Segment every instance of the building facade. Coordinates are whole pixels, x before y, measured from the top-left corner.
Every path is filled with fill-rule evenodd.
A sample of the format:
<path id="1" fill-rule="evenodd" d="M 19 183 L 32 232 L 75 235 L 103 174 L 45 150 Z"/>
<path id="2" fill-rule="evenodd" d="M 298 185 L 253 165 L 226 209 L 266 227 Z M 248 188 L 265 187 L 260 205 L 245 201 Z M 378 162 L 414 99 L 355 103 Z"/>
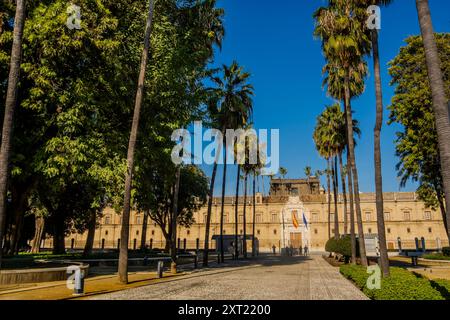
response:
<path id="1" fill-rule="evenodd" d="M 299 247 L 307 245 L 311 251 L 323 251 L 328 238 L 328 205 L 327 196 L 321 188 L 319 180 L 315 178 L 308 179 L 272 179 L 269 195 L 256 194 L 256 204 L 254 208 L 251 195 L 247 198 L 246 211 L 246 235 L 252 235 L 253 223 L 255 224 L 255 236 L 258 240 L 260 253 L 289 246 Z M 384 193 L 384 212 L 388 250 L 398 250 L 398 238 L 402 239 L 402 248 L 415 248 L 414 238 L 425 237 L 426 247 L 432 249 L 448 245 L 448 241 L 443 222 L 441 212 L 427 208 L 415 193 Z M 118 247 L 120 243 L 121 216 L 112 209 L 106 208 L 95 234 L 94 248 L 112 249 Z M 180 248 L 195 249 L 198 243 L 201 250 L 204 244 L 207 204 L 194 214 L 195 222 L 189 229 L 181 227 L 176 231 Z M 363 228 L 365 234 L 377 234 L 375 193 L 360 193 Z M 130 236 L 129 249 L 136 249 L 140 248 L 144 217 L 142 213 L 132 211 L 130 219 Z M 230 235 L 235 234 L 235 197 L 225 197 L 223 234 Z M 153 221 L 148 220 L 145 245 L 152 248 L 165 248 L 165 241 L 160 228 Z M 211 239 L 220 233 L 221 198 L 213 198 L 210 237 L 210 247 L 214 249 L 216 245 Z M 83 248 L 88 232 L 84 234 L 72 234 L 66 238 L 66 248 Z M 341 193 L 338 197 L 338 215 L 340 235 L 344 233 L 344 203 Z M 238 226 L 239 234 L 243 235 L 243 223 L 244 199 L 240 196 L 238 208 Z M 331 196 L 330 232 L 334 235 L 334 200 Z M 350 232 L 349 221 L 350 223 L 349 210 L 347 207 L 347 233 Z M 50 238 L 44 246 L 51 246 Z M 247 246 L 251 249 L 251 240 Z"/>

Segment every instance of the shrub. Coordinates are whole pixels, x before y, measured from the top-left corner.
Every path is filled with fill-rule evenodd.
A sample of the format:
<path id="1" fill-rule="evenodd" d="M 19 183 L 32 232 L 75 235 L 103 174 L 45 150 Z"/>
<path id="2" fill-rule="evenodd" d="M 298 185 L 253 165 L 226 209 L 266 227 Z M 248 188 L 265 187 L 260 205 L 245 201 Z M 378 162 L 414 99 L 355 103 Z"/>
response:
<path id="1" fill-rule="evenodd" d="M 371 290 L 366 286 L 367 280 L 370 275 L 366 272 L 366 268 L 362 266 L 350 265 L 344 265 L 340 267 L 340 272 L 347 278 L 351 280 L 370 298 L 374 300 L 443 300 L 447 297 L 442 292 L 447 289 L 448 282 L 438 283 L 434 286 L 432 284 L 429 280 L 419 275 L 416 275 L 404 269 L 392 267 L 390 277 L 383 278 L 381 282 L 381 289 L 377 289 Z M 436 288 L 439 286 L 442 290 L 442 291 Z"/>
<path id="2" fill-rule="evenodd" d="M 450 247 L 443 247 L 442 252 L 444 256 L 450 256 Z"/>
<path id="3" fill-rule="evenodd" d="M 334 238 L 330 238 L 327 242 L 325 246 L 325 250 L 328 252 L 336 252 L 337 246 L 337 242 Z"/>
<path id="4" fill-rule="evenodd" d="M 435 260 L 450 260 L 450 256 L 444 256 L 443 254 L 439 253 L 434 253 L 432 254 L 427 254 L 422 256 L 422 258 L 426 259 Z"/>

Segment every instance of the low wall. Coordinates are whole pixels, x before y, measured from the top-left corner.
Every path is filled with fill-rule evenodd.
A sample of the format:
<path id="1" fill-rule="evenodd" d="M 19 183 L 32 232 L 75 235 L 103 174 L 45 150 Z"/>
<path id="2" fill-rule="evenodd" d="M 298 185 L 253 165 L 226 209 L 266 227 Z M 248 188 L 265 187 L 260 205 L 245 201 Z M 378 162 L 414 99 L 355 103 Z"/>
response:
<path id="1" fill-rule="evenodd" d="M 26 283 L 36 283 L 43 282 L 60 281 L 68 279 L 67 268 L 68 266 L 72 266 L 74 265 L 79 266 L 87 277 L 89 270 L 89 265 L 85 264 L 67 262 L 67 267 L 44 268 L 25 269 L 7 270 L 0 270 L 0 285 L 8 285 Z"/>

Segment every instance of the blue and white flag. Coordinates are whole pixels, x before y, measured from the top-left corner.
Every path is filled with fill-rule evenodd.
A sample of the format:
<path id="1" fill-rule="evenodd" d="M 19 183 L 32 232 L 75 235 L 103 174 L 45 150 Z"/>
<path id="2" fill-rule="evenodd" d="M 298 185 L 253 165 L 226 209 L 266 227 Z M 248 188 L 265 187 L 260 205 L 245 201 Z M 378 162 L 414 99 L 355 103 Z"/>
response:
<path id="1" fill-rule="evenodd" d="M 308 228 L 308 222 L 306 218 L 304 211 L 303 214 L 303 222 L 306 228 Z"/>

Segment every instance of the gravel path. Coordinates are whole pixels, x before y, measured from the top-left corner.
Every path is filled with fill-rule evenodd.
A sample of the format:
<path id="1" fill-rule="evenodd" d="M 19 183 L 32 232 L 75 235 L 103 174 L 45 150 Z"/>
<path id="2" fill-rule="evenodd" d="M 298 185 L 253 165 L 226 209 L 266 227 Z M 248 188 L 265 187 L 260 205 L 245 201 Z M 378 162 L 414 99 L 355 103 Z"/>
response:
<path id="1" fill-rule="evenodd" d="M 309 257 L 264 257 L 247 265 L 233 265 L 201 271 L 166 282 L 104 295 L 93 297 L 93 299 L 112 299 L 149 300 L 153 299 L 188 300 L 282 300 L 364 300 L 368 298 L 351 283 L 341 276 L 337 268 L 330 266 L 320 255 L 313 255 Z"/>

